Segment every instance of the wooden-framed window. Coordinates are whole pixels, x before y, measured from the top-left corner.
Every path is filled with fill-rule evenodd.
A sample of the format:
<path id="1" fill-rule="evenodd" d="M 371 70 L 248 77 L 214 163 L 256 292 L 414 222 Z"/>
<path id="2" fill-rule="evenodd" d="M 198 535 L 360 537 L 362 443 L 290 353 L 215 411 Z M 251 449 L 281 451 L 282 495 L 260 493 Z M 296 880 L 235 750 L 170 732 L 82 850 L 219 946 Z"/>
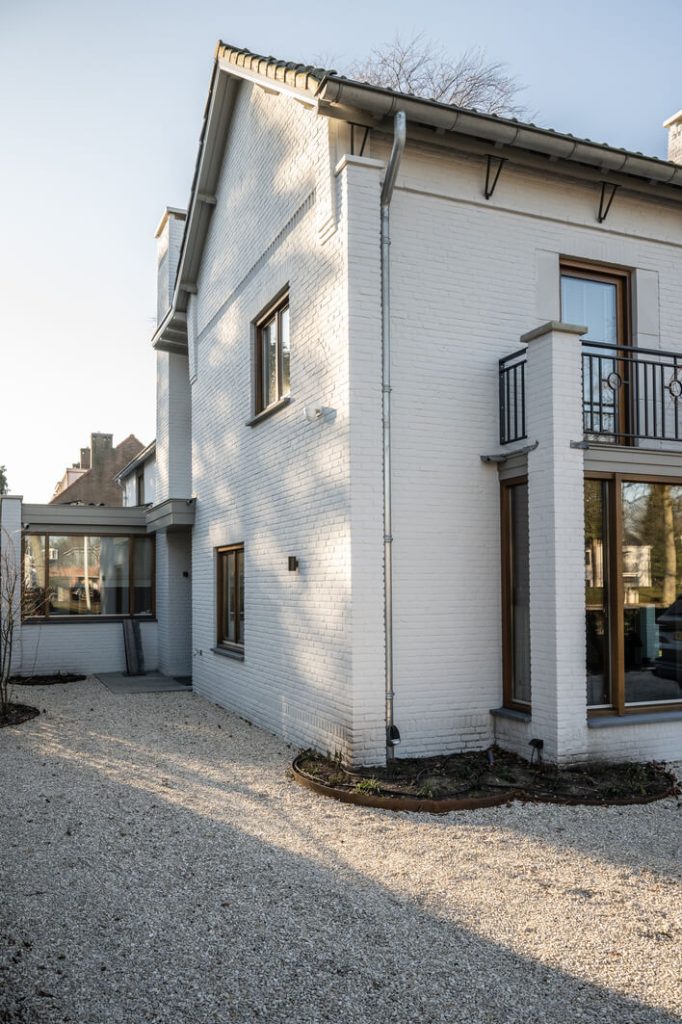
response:
<path id="1" fill-rule="evenodd" d="M 244 545 L 240 544 L 218 548 L 216 552 L 217 562 L 217 645 L 243 653 L 244 644 Z"/>
<path id="2" fill-rule="evenodd" d="M 144 472 L 144 468 L 141 468 L 136 475 L 136 504 L 140 506 L 145 504 Z"/>
<path id="3" fill-rule="evenodd" d="M 564 258 L 560 261 L 561 318 L 564 322 L 585 325 L 589 329 L 583 337 L 583 418 L 585 436 L 601 441 L 622 444 L 631 444 L 633 420 L 633 391 L 630 380 L 632 362 L 626 350 L 632 345 L 631 276 L 628 270 L 587 264 Z"/>
<path id="4" fill-rule="evenodd" d="M 289 294 L 288 291 L 278 296 L 255 321 L 255 357 L 254 361 L 255 407 L 256 415 L 273 406 L 289 395 L 290 387 L 290 343 L 289 320 Z"/>
<path id="5" fill-rule="evenodd" d="M 585 575 L 587 703 L 590 715 L 613 714 L 625 715 L 645 711 L 682 708 L 682 480 L 605 473 L 588 475 L 585 481 Z"/>
<path id="6" fill-rule="evenodd" d="M 23 565 L 22 614 L 23 620 L 54 621 L 87 617 L 137 616 L 152 617 L 155 613 L 155 546 L 153 537 L 141 535 L 28 534 L 23 537 L 22 552 Z"/>
<path id="7" fill-rule="evenodd" d="M 504 482 L 501 487 L 502 569 L 503 659 L 503 706 L 526 712 L 530 711 L 531 702 L 530 655 L 530 597 L 528 495 L 527 479 L 524 477 Z"/>

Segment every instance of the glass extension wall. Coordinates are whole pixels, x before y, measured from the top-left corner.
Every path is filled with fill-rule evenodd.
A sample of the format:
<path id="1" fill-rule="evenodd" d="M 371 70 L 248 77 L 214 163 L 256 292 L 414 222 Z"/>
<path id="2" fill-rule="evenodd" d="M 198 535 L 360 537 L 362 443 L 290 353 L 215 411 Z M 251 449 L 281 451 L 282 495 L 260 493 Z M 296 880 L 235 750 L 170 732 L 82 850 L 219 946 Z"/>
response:
<path id="1" fill-rule="evenodd" d="M 154 543 L 152 537 L 142 536 L 29 535 L 24 538 L 23 618 L 55 618 L 92 616 L 153 615 Z"/>
<path id="2" fill-rule="evenodd" d="M 613 709 L 621 713 L 647 706 L 658 707 L 682 704 L 682 484 L 628 479 L 615 476 L 609 478 L 585 480 L 585 568 L 586 590 L 587 705 L 596 710 Z"/>

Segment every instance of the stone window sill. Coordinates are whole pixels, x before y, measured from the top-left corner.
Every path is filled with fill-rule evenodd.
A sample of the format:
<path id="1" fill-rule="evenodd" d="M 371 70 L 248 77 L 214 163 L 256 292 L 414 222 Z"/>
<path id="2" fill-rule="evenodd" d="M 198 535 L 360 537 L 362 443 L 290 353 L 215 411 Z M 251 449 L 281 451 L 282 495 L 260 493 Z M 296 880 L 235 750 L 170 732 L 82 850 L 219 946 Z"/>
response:
<path id="1" fill-rule="evenodd" d="M 243 662 L 244 660 L 244 651 L 220 646 L 211 648 L 212 653 L 235 660 Z"/>
<path id="2" fill-rule="evenodd" d="M 682 708 L 678 710 L 651 711 L 621 715 L 601 715 L 589 717 L 587 723 L 590 729 L 612 728 L 643 724 L 665 724 L 671 721 L 682 721 Z"/>
<path id="3" fill-rule="evenodd" d="M 287 407 L 292 401 L 291 396 L 285 396 L 258 413 L 246 422 L 247 426 L 253 427 L 274 415 L 281 410 Z"/>
<path id="4" fill-rule="evenodd" d="M 525 722 L 527 723 L 531 722 L 531 714 L 528 712 L 523 712 L 519 710 L 503 707 L 494 709 L 490 709 L 490 713 L 493 717 Z"/>

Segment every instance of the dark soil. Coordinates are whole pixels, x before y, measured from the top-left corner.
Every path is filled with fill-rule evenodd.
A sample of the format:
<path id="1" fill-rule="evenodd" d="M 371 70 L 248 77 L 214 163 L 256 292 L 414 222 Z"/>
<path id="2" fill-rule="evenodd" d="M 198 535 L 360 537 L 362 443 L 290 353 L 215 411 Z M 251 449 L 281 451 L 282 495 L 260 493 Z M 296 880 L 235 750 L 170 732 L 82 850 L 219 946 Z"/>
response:
<path id="1" fill-rule="evenodd" d="M 0 710 L 0 728 L 4 727 L 17 725 L 29 720 L 39 715 L 40 713 L 39 709 L 28 705 L 16 703 L 11 703 L 6 706 L 4 710 Z"/>
<path id="2" fill-rule="evenodd" d="M 660 763 L 594 763 L 572 768 L 561 768 L 537 763 L 533 765 L 512 753 L 493 748 L 485 751 L 419 759 L 398 759 L 387 767 L 364 767 L 351 771 L 313 751 L 306 751 L 296 760 L 296 767 L 312 781 L 338 790 L 376 796 L 430 799 L 469 799 L 509 793 L 521 799 L 586 804 L 602 804 L 639 802 L 676 794 L 679 790 L 674 776 Z"/>
<path id="3" fill-rule="evenodd" d="M 82 681 L 86 679 L 86 675 L 59 672 L 55 674 L 41 675 L 36 675 L 29 677 L 14 676 L 10 678 L 11 685 L 30 686 L 43 686 Z"/>

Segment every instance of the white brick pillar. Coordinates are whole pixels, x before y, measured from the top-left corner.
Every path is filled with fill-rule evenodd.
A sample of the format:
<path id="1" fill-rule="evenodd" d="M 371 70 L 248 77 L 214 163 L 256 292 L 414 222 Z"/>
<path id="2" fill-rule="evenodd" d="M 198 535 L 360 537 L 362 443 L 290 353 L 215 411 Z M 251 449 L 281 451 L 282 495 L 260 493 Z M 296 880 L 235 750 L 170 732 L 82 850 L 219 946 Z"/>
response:
<path id="1" fill-rule="evenodd" d="M 552 321 L 524 335 L 520 341 L 527 345 L 526 398 L 528 441 L 538 446 L 528 454 L 530 574 L 530 613 L 532 736 L 543 740 L 545 759 L 562 763 L 584 749 L 586 726 L 586 675 L 584 582 L 584 480 L 583 449 L 571 446 L 583 438 L 582 407 L 581 336 L 588 328 Z"/>
<path id="2" fill-rule="evenodd" d="M 13 595 L 14 630 L 11 671 L 17 673 L 21 671 L 22 652 L 21 635 L 21 590 L 22 512 L 22 498 L 18 496 L 1 496 L 0 501 L 0 573 L 7 573 L 7 578 L 11 579 L 13 573 L 18 573 Z M 6 600 L 9 595 L 9 588 L 3 585 L 0 595 L 0 615 L 5 616 L 8 610 Z"/>
<path id="3" fill-rule="evenodd" d="M 347 286 L 344 300 L 348 347 L 350 478 L 350 561 L 351 697 L 350 759 L 354 764 L 385 763 L 385 656 L 384 601 L 382 381 L 381 318 L 380 203 L 384 164 L 373 159 L 345 155 L 336 168 L 339 183 L 342 235 Z"/>

